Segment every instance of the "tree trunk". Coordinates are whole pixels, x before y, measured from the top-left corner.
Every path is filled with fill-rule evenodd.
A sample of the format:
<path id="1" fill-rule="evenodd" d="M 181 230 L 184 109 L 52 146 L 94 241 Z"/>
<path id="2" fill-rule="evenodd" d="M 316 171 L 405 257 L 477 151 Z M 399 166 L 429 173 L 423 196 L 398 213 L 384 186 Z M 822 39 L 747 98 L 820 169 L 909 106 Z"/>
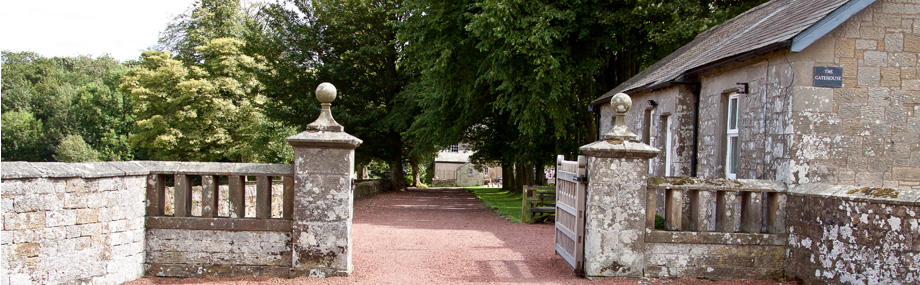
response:
<path id="1" fill-rule="evenodd" d="M 502 160 L 501 165 L 502 179 L 501 181 L 503 190 L 509 191 L 514 189 L 513 185 L 514 183 L 513 165 Z"/>
<path id="2" fill-rule="evenodd" d="M 395 190 L 403 191 L 406 189 L 405 180 L 405 173 L 400 159 L 390 161 L 386 161 L 390 169 L 392 185 Z"/>
<path id="3" fill-rule="evenodd" d="M 536 178 L 536 183 L 539 185 L 547 185 L 545 166 L 541 164 L 537 167 Z"/>
<path id="4" fill-rule="evenodd" d="M 514 181 L 515 179 L 514 190 L 513 188 L 514 193 L 523 193 L 523 187 L 525 183 L 526 179 L 526 174 L 525 167 L 521 164 L 517 163 L 519 164 L 515 164 L 515 176 Z"/>
<path id="5" fill-rule="evenodd" d="M 413 181 L 413 185 L 411 186 L 418 187 L 421 185 L 421 180 L 418 161 L 414 158 L 410 158 L 410 164 L 412 173 Z"/>

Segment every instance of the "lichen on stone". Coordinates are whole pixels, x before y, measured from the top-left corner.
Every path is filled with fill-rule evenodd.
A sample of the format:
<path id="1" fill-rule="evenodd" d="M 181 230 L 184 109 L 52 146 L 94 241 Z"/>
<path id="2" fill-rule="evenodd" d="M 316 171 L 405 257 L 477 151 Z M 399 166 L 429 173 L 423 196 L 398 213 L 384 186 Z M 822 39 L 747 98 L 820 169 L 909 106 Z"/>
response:
<path id="1" fill-rule="evenodd" d="M 897 198 L 899 194 L 898 190 L 888 188 L 866 187 L 851 189 L 846 193 L 851 194 L 861 193 L 867 196 L 872 196 L 878 198 L 884 197 L 893 198 Z"/>

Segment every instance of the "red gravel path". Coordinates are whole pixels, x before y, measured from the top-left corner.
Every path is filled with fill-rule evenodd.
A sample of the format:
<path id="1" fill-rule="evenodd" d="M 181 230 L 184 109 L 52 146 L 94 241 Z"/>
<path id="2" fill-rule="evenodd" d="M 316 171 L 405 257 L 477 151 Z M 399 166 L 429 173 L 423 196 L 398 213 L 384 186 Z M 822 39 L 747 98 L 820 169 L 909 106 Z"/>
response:
<path id="1" fill-rule="evenodd" d="M 189 284 L 216 283 L 339 284 L 344 283 L 386 284 L 499 283 L 551 283 L 562 284 L 585 283 L 709 283 L 710 281 L 691 279 L 669 280 L 651 280 L 607 279 L 593 282 L 574 276 L 569 266 L 553 250 L 553 224 L 537 224 L 509 223 L 484 207 L 473 195 L 457 189 L 411 189 L 405 192 L 385 193 L 369 199 L 355 202 L 355 213 L 353 223 L 353 256 L 354 270 L 352 276 L 322 279 L 300 278 L 295 279 L 251 278 L 168 279 L 147 277 L 131 283 L 138 284 L 181 283 Z M 738 280 L 722 280 L 729 283 L 738 283 Z"/>

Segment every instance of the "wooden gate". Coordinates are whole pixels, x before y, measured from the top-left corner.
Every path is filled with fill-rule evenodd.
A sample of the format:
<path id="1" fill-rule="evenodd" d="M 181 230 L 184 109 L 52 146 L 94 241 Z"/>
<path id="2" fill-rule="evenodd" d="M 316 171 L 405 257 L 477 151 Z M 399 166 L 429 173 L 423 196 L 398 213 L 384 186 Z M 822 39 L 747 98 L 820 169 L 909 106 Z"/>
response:
<path id="1" fill-rule="evenodd" d="M 580 276 L 583 272 L 584 250 L 584 220 L 586 188 L 586 156 L 578 156 L 577 161 L 565 161 L 563 155 L 559 155 L 557 159 L 556 182 L 555 251 L 567 261 Z"/>

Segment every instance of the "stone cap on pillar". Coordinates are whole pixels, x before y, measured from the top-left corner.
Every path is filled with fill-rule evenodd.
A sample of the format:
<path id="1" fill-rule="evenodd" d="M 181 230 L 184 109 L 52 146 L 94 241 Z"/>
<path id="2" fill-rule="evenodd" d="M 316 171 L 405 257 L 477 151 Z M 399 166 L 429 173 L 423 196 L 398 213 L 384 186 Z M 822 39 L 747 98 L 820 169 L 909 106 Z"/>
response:
<path id="1" fill-rule="evenodd" d="M 611 106 L 616 113 L 613 119 L 611 131 L 603 135 L 603 140 L 599 141 L 580 147 L 579 150 L 586 155 L 594 157 L 614 157 L 651 158 L 657 156 L 660 150 L 638 141 L 637 135 L 629 130 L 625 122 L 625 114 L 631 107 L 632 102 L 630 97 L 624 93 L 619 93 L 611 97 Z"/>
<path id="2" fill-rule="evenodd" d="M 336 88 L 331 83 L 325 82 L 319 85 L 315 91 L 316 97 L 321 102 L 321 111 L 319 117 L 313 122 L 307 125 L 306 131 L 297 134 L 286 138 L 286 141 L 294 147 L 312 147 L 335 148 L 342 148 L 353 149 L 358 147 L 363 141 L 351 135 L 344 132 L 344 127 L 338 124 L 333 117 L 331 111 L 331 104 L 336 98 Z"/>

